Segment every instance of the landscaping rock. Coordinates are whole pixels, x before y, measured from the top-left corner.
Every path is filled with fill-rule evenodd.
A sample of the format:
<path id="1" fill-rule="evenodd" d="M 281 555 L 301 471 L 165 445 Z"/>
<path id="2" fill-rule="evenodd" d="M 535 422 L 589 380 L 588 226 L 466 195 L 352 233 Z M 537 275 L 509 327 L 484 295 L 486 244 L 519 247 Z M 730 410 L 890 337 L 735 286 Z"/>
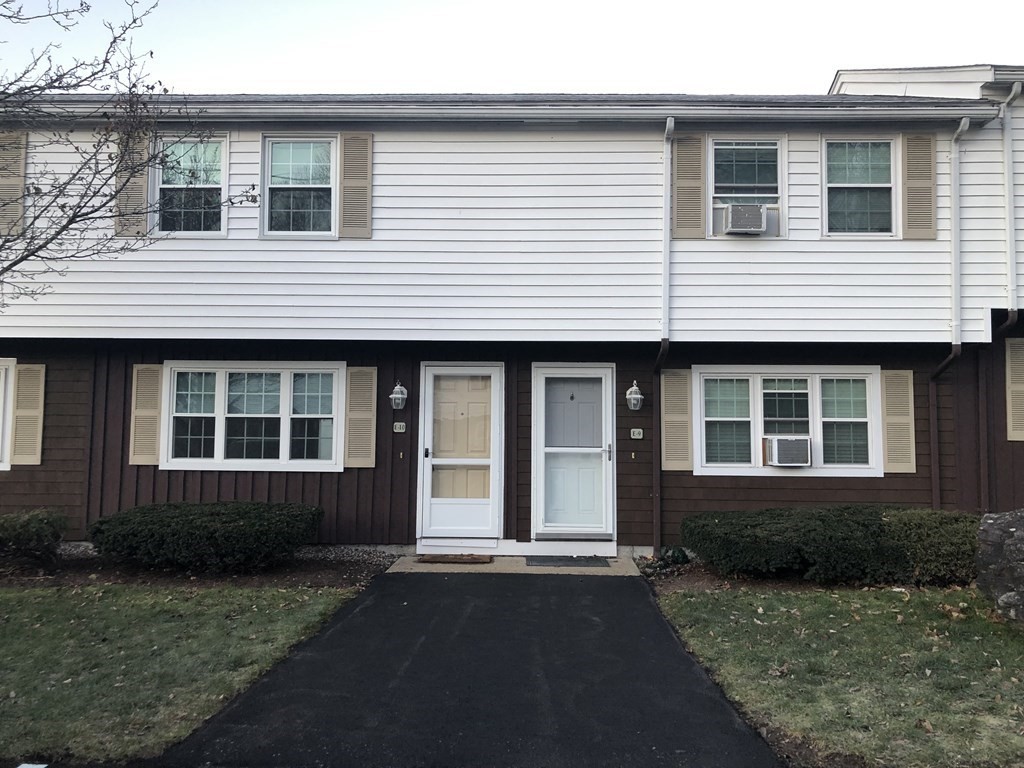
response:
<path id="1" fill-rule="evenodd" d="M 984 515 L 979 530 L 979 547 L 977 557 L 978 574 L 977 583 L 982 592 L 996 603 L 998 612 L 1005 617 L 1024 623 L 1024 508 L 1006 513 Z"/>

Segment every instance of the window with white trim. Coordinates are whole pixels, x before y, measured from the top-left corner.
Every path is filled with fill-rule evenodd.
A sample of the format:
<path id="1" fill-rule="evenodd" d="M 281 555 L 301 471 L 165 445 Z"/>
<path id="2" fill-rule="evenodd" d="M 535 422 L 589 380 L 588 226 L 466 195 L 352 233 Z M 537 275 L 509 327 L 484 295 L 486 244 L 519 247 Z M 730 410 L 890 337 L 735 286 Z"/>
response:
<path id="1" fill-rule="evenodd" d="M 890 140 L 825 140 L 826 189 L 826 234 L 895 234 L 895 173 L 894 142 Z"/>
<path id="2" fill-rule="evenodd" d="M 9 358 L 0 358 L 0 472 L 11 469 L 10 458 L 13 415 L 13 391 L 15 374 L 16 360 Z"/>
<path id="3" fill-rule="evenodd" d="M 195 140 L 166 139 L 161 141 L 157 197 L 157 231 L 164 233 L 219 233 L 225 231 L 223 209 L 225 197 L 224 183 L 226 176 L 224 165 L 226 158 L 224 139 L 213 138 L 200 141 Z"/>
<path id="4" fill-rule="evenodd" d="M 712 234 L 721 235 L 725 233 L 727 208 L 731 205 L 764 205 L 767 209 L 767 226 L 766 235 L 780 235 L 780 219 L 781 203 L 780 170 L 781 165 L 780 142 L 776 140 L 746 140 L 716 139 L 711 142 L 711 178 Z"/>
<path id="5" fill-rule="evenodd" d="M 849 476 L 882 476 L 880 382 L 880 369 L 873 367 L 801 367 L 764 366 L 760 367 L 694 367 L 694 399 L 698 416 L 695 420 L 695 474 L 732 475 L 779 474 Z M 810 467 L 797 469 L 781 468 L 768 464 L 768 441 L 774 438 L 807 438 L 810 442 Z"/>
<path id="6" fill-rule="evenodd" d="M 302 138 L 269 138 L 265 140 L 264 157 L 265 174 L 263 195 L 264 221 L 264 233 L 272 235 L 331 235 L 336 233 L 337 138 L 333 137 L 306 137 Z"/>
<path id="7" fill-rule="evenodd" d="M 293 470 L 320 471 L 342 468 L 345 363 L 237 363 L 182 361 L 165 363 L 164 374 L 167 402 L 161 460 L 161 468 L 205 468 L 250 470 Z"/>

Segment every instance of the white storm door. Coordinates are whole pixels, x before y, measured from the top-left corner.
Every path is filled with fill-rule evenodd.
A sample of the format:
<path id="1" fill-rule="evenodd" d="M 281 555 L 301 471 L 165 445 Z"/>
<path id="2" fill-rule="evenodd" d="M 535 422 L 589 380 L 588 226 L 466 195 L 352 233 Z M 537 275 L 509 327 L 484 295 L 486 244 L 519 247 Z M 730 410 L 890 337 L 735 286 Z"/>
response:
<path id="1" fill-rule="evenodd" d="M 612 393 L 613 371 L 611 366 L 538 367 L 534 376 L 534 539 L 614 539 L 614 453 Z"/>
<path id="2" fill-rule="evenodd" d="M 502 475 L 501 426 L 503 385 L 501 366 L 442 366 L 426 365 L 424 369 L 423 387 L 422 518 L 421 536 L 426 537 L 500 537 L 502 524 Z"/>

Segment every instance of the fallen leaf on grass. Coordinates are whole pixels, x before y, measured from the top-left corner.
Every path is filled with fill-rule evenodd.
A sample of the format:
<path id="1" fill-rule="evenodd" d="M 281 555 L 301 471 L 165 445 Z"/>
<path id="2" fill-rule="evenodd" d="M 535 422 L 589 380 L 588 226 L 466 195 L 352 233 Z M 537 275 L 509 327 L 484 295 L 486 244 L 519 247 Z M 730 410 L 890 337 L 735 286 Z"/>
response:
<path id="1" fill-rule="evenodd" d="M 932 724 L 926 719 L 918 719 L 915 723 L 915 727 L 922 730 L 928 734 L 932 734 L 934 731 Z"/>

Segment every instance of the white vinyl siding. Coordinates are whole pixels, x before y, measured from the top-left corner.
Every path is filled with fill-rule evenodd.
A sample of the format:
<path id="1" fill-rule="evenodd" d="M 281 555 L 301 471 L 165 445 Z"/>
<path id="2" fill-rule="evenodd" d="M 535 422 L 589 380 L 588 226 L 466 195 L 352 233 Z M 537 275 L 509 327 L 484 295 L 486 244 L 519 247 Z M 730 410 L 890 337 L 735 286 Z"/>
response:
<path id="1" fill-rule="evenodd" d="M 662 137 L 654 131 L 513 128 L 468 130 L 411 128 L 383 130 L 373 127 L 373 237 L 356 240 L 261 236 L 260 207 L 246 203 L 226 208 L 227 238 L 169 238 L 118 258 L 70 263 L 56 290 L 34 302 L 18 302 L 5 313 L 0 335 L 167 338 L 338 339 L 536 340 L 623 341 L 660 338 L 662 183 Z M 238 195 L 261 182 L 262 134 L 248 130 L 229 132 L 228 194 Z"/>
<path id="2" fill-rule="evenodd" d="M 905 241 L 890 237 L 848 235 L 824 237 L 823 139 L 818 133 L 790 133 L 785 140 L 785 175 L 784 179 L 787 239 L 758 237 L 720 238 L 712 242 L 673 240 L 670 303 L 672 341 L 887 342 L 948 342 L 950 338 L 949 195 L 949 136 L 940 135 L 938 145 L 938 240 Z"/>

